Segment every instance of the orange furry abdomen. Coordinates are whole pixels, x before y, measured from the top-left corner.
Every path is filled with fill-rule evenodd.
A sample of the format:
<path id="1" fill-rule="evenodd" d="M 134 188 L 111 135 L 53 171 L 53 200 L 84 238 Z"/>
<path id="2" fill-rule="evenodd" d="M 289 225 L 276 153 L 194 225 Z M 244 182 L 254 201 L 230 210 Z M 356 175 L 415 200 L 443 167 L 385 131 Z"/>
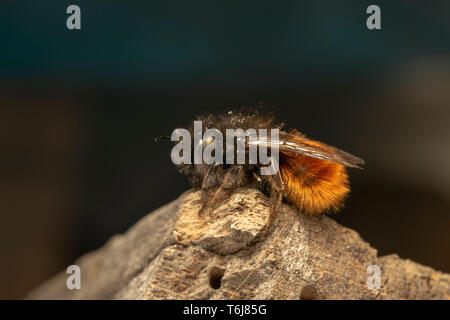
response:
<path id="1" fill-rule="evenodd" d="M 345 166 L 329 161 L 317 159 L 299 154 L 280 152 L 280 169 L 284 184 L 284 194 L 287 200 L 295 204 L 304 212 L 312 214 L 317 214 L 329 211 L 336 212 L 341 208 L 346 197 L 350 190 Z"/>

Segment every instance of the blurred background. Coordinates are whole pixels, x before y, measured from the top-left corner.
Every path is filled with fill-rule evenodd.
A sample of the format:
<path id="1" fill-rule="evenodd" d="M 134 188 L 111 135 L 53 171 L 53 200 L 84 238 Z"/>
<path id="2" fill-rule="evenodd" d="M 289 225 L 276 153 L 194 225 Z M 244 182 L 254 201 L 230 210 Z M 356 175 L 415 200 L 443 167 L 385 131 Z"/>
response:
<path id="1" fill-rule="evenodd" d="M 2 299 L 22 298 L 27 292 L 70 264 L 79 256 L 102 246 L 112 235 L 124 232 L 147 213 L 173 200 L 189 187 L 187 180 L 172 167 L 169 144 L 152 142 L 155 136 L 170 134 L 175 127 L 185 127 L 198 113 L 226 111 L 234 107 L 263 105 L 275 111 L 278 117 L 310 136 L 366 159 L 365 170 L 351 170 L 352 192 L 345 209 L 334 217 L 339 223 L 354 229 L 383 255 L 393 253 L 445 272 L 450 270 L 450 1 L 436 1 L 353 1 L 172 1 L 43 1 L 3 1 L 0 5 L 0 293 Z M 382 29 L 371 31 L 366 28 L 366 8 L 372 4 L 380 5 Z M 68 30 L 66 8 L 73 3 L 81 7 L 81 30 Z"/>

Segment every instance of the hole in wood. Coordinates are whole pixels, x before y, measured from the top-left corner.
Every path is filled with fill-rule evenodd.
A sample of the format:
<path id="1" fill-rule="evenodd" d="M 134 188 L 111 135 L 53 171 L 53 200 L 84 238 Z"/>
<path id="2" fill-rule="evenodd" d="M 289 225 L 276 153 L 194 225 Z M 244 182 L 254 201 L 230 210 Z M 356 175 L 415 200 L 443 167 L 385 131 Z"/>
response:
<path id="1" fill-rule="evenodd" d="M 302 289 L 300 297 L 300 300 L 315 300 L 319 298 L 319 295 L 317 290 L 315 286 L 310 284 L 305 286 Z"/>
<path id="2" fill-rule="evenodd" d="M 216 290 L 220 288 L 221 286 L 221 282 L 224 275 L 225 270 L 218 267 L 214 267 L 210 270 L 209 275 L 209 283 L 211 287 L 212 288 Z"/>

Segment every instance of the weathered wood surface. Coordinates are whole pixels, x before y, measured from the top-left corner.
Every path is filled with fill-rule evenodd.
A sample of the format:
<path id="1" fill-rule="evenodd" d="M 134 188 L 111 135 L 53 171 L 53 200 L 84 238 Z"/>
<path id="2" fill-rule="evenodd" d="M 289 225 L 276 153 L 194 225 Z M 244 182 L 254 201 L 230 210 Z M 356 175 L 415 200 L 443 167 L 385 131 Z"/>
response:
<path id="1" fill-rule="evenodd" d="M 111 238 L 104 247 L 82 257 L 74 263 L 81 267 L 81 290 L 68 290 L 66 286 L 68 275 L 63 271 L 29 294 L 28 299 L 450 299 L 450 275 L 393 255 L 378 257 L 375 249 L 361 239 L 357 232 L 339 225 L 331 218 L 324 216 L 311 217 L 300 213 L 293 206 L 283 205 L 269 233 L 264 235 L 264 227 L 269 211 L 267 198 L 257 191 L 250 189 L 240 189 L 214 211 L 214 217 L 198 217 L 197 213 L 200 207 L 200 193 L 191 191 L 184 194 L 178 199 L 146 216 L 126 233 Z M 381 289 L 368 289 L 367 281 L 371 274 L 367 273 L 367 268 L 373 264 L 380 268 Z"/>

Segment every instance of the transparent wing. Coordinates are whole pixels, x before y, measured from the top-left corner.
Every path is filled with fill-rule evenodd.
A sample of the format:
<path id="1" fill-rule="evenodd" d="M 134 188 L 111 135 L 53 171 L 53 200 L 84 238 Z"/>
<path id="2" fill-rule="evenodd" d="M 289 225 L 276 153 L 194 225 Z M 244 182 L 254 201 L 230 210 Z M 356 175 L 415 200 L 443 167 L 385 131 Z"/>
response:
<path id="1" fill-rule="evenodd" d="M 248 141 L 248 145 L 258 145 L 265 146 L 269 148 L 276 146 L 278 146 L 280 152 L 295 153 L 300 154 L 314 158 L 338 163 L 349 167 L 362 169 L 364 164 L 364 160 L 339 149 L 317 141 L 310 140 L 301 136 L 292 134 L 285 132 L 280 132 L 280 139 L 275 141 L 270 139 L 257 139 Z"/>

